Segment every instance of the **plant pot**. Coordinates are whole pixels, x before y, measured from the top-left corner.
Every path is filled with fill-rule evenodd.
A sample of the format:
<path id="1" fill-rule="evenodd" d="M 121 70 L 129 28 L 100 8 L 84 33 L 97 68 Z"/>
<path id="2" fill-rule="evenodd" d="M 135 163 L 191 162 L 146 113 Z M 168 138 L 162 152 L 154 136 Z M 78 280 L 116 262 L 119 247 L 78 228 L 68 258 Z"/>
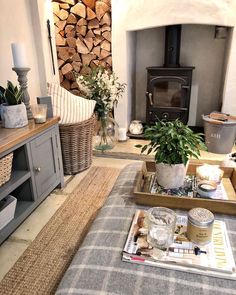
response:
<path id="1" fill-rule="evenodd" d="M 185 166 L 184 164 L 180 164 L 172 165 L 162 163 L 158 163 L 157 165 L 156 163 L 156 172 L 157 180 L 158 184 L 167 189 L 179 188 L 179 187 L 183 186 L 187 170 L 188 164 Z"/>
<path id="2" fill-rule="evenodd" d="M 9 105 L 3 104 L 2 107 L 2 114 L 3 126 L 6 128 L 18 128 L 26 126 L 28 123 L 26 108 L 24 103 L 20 103 L 22 104 L 14 105 Z"/>

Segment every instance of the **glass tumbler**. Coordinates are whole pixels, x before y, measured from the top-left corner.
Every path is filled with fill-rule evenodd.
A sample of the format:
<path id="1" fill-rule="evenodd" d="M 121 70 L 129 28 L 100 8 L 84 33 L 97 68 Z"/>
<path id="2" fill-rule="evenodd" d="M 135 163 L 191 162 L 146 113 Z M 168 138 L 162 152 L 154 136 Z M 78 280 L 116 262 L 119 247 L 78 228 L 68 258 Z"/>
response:
<path id="1" fill-rule="evenodd" d="M 47 105 L 45 104 L 36 104 L 31 106 L 32 113 L 36 124 L 45 123 L 46 121 L 47 109 Z"/>
<path id="2" fill-rule="evenodd" d="M 167 249 L 173 242 L 175 228 L 176 224 L 176 220 L 177 218 L 175 213 L 173 210 L 163 207 L 154 207 L 148 210 L 148 229 L 147 240 L 148 242 L 152 247 L 157 248 L 163 250 Z"/>

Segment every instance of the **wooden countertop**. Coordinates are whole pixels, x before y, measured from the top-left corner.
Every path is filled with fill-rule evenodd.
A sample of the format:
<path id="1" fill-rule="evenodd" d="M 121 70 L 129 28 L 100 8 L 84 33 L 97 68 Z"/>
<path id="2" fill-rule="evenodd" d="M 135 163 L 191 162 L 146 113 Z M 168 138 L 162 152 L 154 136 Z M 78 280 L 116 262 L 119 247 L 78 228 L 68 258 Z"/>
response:
<path id="1" fill-rule="evenodd" d="M 26 126 L 21 128 L 11 129 L 3 128 L 0 124 L 0 153 L 4 152 L 9 149 L 13 147 L 23 141 L 35 135 L 58 123 L 59 119 L 59 117 L 54 117 L 49 119 L 44 123 L 40 124 L 36 124 L 35 125 L 34 120 L 29 120 L 29 124 Z"/>

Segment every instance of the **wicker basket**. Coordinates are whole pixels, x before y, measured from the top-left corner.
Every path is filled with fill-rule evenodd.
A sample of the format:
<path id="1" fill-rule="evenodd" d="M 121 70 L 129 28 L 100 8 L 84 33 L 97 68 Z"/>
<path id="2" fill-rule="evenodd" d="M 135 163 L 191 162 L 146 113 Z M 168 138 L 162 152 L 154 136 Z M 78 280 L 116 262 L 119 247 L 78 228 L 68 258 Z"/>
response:
<path id="1" fill-rule="evenodd" d="M 11 153 L 6 156 L 0 159 L 0 187 L 6 183 L 10 179 L 11 175 L 12 167 L 13 153 Z"/>
<path id="2" fill-rule="evenodd" d="M 92 162 L 92 142 L 95 119 L 95 116 L 93 116 L 89 119 L 79 123 L 67 124 L 61 124 L 59 127 L 61 143 L 64 172 L 66 174 L 75 174 L 89 168 Z"/>

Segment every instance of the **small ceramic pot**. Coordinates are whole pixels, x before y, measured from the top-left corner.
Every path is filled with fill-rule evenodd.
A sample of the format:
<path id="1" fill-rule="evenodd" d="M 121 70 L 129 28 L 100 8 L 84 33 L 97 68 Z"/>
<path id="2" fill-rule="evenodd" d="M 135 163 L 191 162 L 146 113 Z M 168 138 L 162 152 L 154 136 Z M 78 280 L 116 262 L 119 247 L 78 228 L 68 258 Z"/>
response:
<path id="1" fill-rule="evenodd" d="M 133 120 L 130 124 L 129 129 L 130 133 L 135 135 L 142 134 L 143 132 L 143 126 L 141 121 L 137 120 Z"/>
<path id="2" fill-rule="evenodd" d="M 158 163 L 157 165 L 156 163 L 156 175 L 158 184 L 167 189 L 179 188 L 179 187 L 183 186 L 187 170 L 188 164 L 185 166 L 184 164 L 180 164 L 172 165 L 162 163 Z"/>
<path id="3" fill-rule="evenodd" d="M 2 107 L 2 114 L 1 114 L 3 122 L 3 126 L 6 128 L 18 128 L 26 126 L 28 123 L 26 108 L 24 103 L 20 103 L 22 104 L 14 105 L 9 105 L 3 104 Z"/>

